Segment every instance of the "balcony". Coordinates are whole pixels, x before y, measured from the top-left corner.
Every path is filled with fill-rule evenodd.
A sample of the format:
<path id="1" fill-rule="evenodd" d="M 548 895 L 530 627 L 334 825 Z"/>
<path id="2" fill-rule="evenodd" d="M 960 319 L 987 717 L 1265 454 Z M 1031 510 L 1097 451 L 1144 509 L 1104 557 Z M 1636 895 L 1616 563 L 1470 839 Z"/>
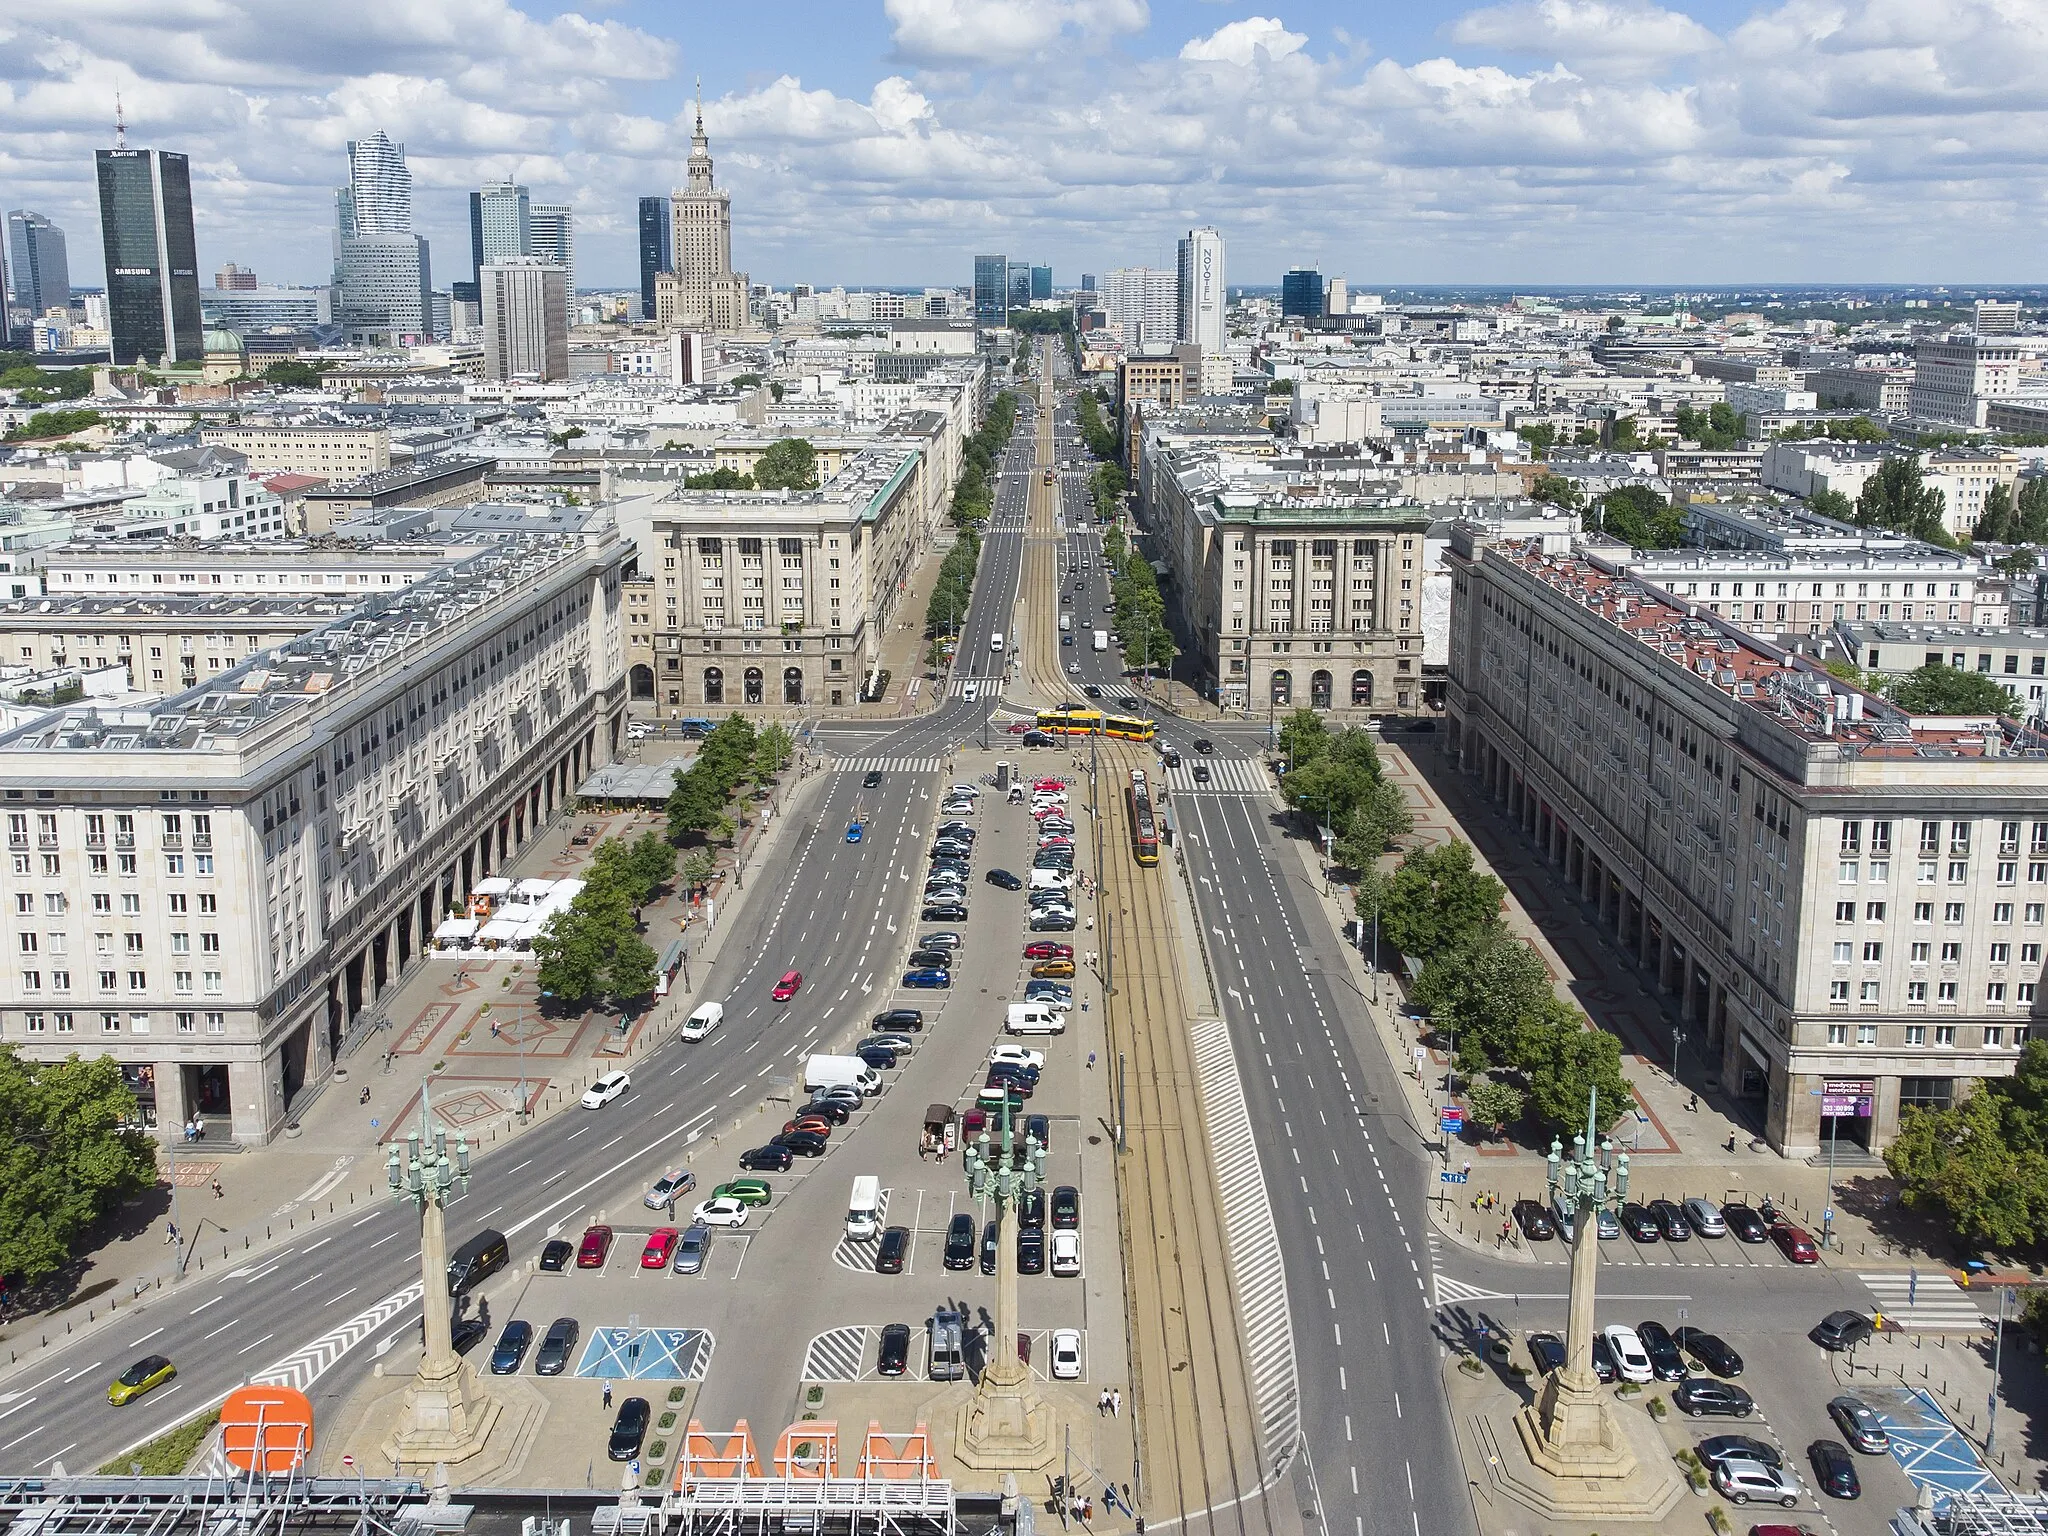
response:
<path id="1" fill-rule="evenodd" d="M 191 840 L 191 847 L 197 851 L 211 851 L 213 847 L 213 840 L 209 834 L 194 834 Z"/>
<path id="2" fill-rule="evenodd" d="M 117 850 L 129 851 L 135 849 L 135 835 L 131 832 L 116 832 L 114 839 L 114 844 Z"/>
<path id="3" fill-rule="evenodd" d="M 162 849 L 166 851 L 182 851 L 184 844 L 184 838 L 178 833 L 164 833 L 160 839 Z"/>

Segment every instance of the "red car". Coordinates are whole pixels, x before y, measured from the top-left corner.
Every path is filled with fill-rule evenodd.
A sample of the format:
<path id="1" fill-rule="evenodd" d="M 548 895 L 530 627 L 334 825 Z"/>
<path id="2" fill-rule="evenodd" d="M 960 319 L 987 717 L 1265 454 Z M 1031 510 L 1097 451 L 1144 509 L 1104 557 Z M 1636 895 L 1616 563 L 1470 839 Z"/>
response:
<path id="1" fill-rule="evenodd" d="M 605 1264 L 613 1238 L 613 1231 L 608 1225 L 594 1225 L 585 1230 L 578 1249 L 577 1267 L 581 1269 L 601 1269 Z"/>
<path id="2" fill-rule="evenodd" d="M 1047 960 L 1072 959 L 1074 951 L 1071 945 L 1048 941 L 1035 941 L 1025 946 L 1023 950 L 1024 958 L 1032 960 Z"/>
<path id="3" fill-rule="evenodd" d="M 1032 729 L 1031 724 L 1024 722 L 1016 722 L 1006 727 L 1006 734 L 1021 735 L 1026 733 Z"/>
<path id="4" fill-rule="evenodd" d="M 823 1138 L 829 1138 L 833 1127 L 832 1121 L 825 1116 L 806 1114 L 786 1123 L 783 1129 L 783 1135 L 801 1131 L 813 1132 Z"/>
<path id="5" fill-rule="evenodd" d="M 1056 805 L 1046 805 L 1033 810 L 1032 814 L 1035 819 L 1042 821 L 1048 818 L 1058 816 L 1063 818 L 1064 807 Z"/>
<path id="6" fill-rule="evenodd" d="M 678 1229 L 665 1227 L 657 1229 L 650 1234 L 640 1261 L 643 1269 L 661 1270 L 667 1266 L 680 1235 Z"/>
<path id="7" fill-rule="evenodd" d="M 1071 848 L 1075 845 L 1071 837 L 1060 834 L 1049 834 L 1039 837 L 1038 848 L 1062 847 Z"/>
<path id="8" fill-rule="evenodd" d="M 1769 1230 L 1769 1236 L 1793 1264 L 1817 1264 L 1819 1260 L 1818 1250 L 1812 1238 L 1801 1228 L 1782 1221 L 1773 1224 Z"/>
<path id="9" fill-rule="evenodd" d="M 800 971 L 790 970 L 784 974 L 772 990 L 772 998 L 777 1001 L 786 1001 L 793 997 L 801 988 L 804 979 Z"/>
<path id="10" fill-rule="evenodd" d="M 1035 782 L 1032 786 L 1033 793 L 1056 793 L 1065 790 L 1067 786 L 1064 781 L 1056 778 L 1045 778 Z"/>

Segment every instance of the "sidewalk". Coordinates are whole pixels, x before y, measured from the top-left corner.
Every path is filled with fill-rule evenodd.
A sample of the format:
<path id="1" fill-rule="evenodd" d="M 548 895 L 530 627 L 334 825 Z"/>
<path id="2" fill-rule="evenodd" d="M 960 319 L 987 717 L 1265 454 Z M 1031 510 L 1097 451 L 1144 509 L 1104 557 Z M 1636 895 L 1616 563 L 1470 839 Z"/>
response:
<path id="1" fill-rule="evenodd" d="M 164 1147 L 158 1188 L 111 1217 L 106 1238 L 81 1257 L 82 1276 L 63 1307 L 18 1316 L 0 1328 L 1 1368 L 29 1360 L 44 1346 L 142 1304 L 176 1283 L 177 1246 L 169 1240 L 169 1221 L 184 1234 L 185 1279 L 289 1237 L 301 1221 L 315 1224 L 386 1198 L 382 1145 L 417 1123 L 422 1095 L 430 1096 L 436 1115 L 482 1152 L 577 1099 L 591 1077 L 634 1060 L 667 1038 L 694 1004 L 683 982 L 622 1030 L 611 1015 L 594 1011 L 569 1019 L 541 1015 L 532 957 L 504 952 L 502 956 L 421 956 L 379 1005 L 391 1028 L 372 1032 L 337 1065 L 333 1079 L 295 1104 L 296 1130 L 261 1148 L 177 1142 Z M 733 892 L 733 853 L 721 850 L 719 872 L 701 904 L 673 890 L 641 913 L 648 943 L 659 953 L 676 936 L 688 941 L 686 968 L 700 984 L 708 975 L 746 895 Z M 634 837 L 665 825 L 659 811 L 557 815 L 501 872 L 516 877 L 565 878 L 583 869 L 604 836 Z M 784 812 L 828 782 L 822 772 L 790 769 L 768 804 L 750 813 L 738 847 L 742 879 L 765 867 L 786 825 L 803 819 Z M 571 834 L 588 825 L 600 830 L 585 847 L 570 846 Z M 524 1126 L 516 1119 L 523 1102 L 531 1118 Z"/>

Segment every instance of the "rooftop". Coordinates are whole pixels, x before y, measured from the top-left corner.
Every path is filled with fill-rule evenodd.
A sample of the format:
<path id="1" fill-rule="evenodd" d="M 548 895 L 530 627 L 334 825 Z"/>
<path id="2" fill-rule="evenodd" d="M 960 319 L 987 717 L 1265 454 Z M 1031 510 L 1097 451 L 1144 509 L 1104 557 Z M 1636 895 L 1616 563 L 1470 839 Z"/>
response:
<path id="1" fill-rule="evenodd" d="M 241 593 L 100 595 L 65 593 L 0 602 L 0 625 L 42 621 L 70 624 L 80 620 L 218 619 L 222 620 L 303 618 L 309 616 L 335 617 L 354 610 L 362 601 L 356 592 L 341 594 L 264 595 Z"/>
<path id="2" fill-rule="evenodd" d="M 1567 554 L 1549 554 L 1533 543 L 1491 545 L 1493 552 L 1655 652 L 1663 663 L 1757 711 L 1811 743 L 1831 742 L 1854 750 L 1860 758 L 1950 758 L 2019 755 L 2048 758 L 2048 739 L 2006 721 L 1913 717 L 1879 697 L 1833 678 L 1809 659 L 1758 642 L 1731 625 L 1699 616 L 1697 608 L 1595 561 Z"/>

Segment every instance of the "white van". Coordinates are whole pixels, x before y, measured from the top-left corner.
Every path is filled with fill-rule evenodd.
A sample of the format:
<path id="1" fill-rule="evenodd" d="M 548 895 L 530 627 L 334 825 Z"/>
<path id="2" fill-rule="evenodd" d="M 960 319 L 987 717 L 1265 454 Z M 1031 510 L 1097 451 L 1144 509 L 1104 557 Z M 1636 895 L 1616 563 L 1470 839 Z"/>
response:
<path id="1" fill-rule="evenodd" d="M 1031 870 L 1030 890 L 1048 889 L 1070 890 L 1075 882 L 1071 872 L 1057 869 L 1041 868 Z"/>
<path id="2" fill-rule="evenodd" d="M 844 1086 L 856 1087 L 865 1096 L 873 1097 L 881 1092 L 882 1081 L 879 1073 L 858 1057 L 824 1054 L 808 1057 L 805 1067 L 803 1085 L 807 1091 L 825 1087 Z"/>
<path id="3" fill-rule="evenodd" d="M 1004 648 L 1004 635 L 1000 632 L 996 632 L 992 635 L 990 647 L 992 652 L 1002 652 Z"/>
<path id="4" fill-rule="evenodd" d="M 1065 1014 L 1044 1003 L 1012 1003 L 1006 1006 L 1005 1032 L 1012 1035 L 1052 1035 L 1063 1034 L 1065 1030 Z"/>
<path id="5" fill-rule="evenodd" d="M 879 1232 L 881 1193 L 878 1176 L 862 1175 L 854 1179 L 845 1226 L 845 1235 L 851 1241 L 867 1241 L 874 1239 Z"/>
<path id="6" fill-rule="evenodd" d="M 718 1028 L 722 1022 L 725 1010 L 722 1004 L 717 1002 L 705 1002 L 690 1014 L 678 1032 L 678 1038 L 684 1041 L 701 1041 Z"/>

